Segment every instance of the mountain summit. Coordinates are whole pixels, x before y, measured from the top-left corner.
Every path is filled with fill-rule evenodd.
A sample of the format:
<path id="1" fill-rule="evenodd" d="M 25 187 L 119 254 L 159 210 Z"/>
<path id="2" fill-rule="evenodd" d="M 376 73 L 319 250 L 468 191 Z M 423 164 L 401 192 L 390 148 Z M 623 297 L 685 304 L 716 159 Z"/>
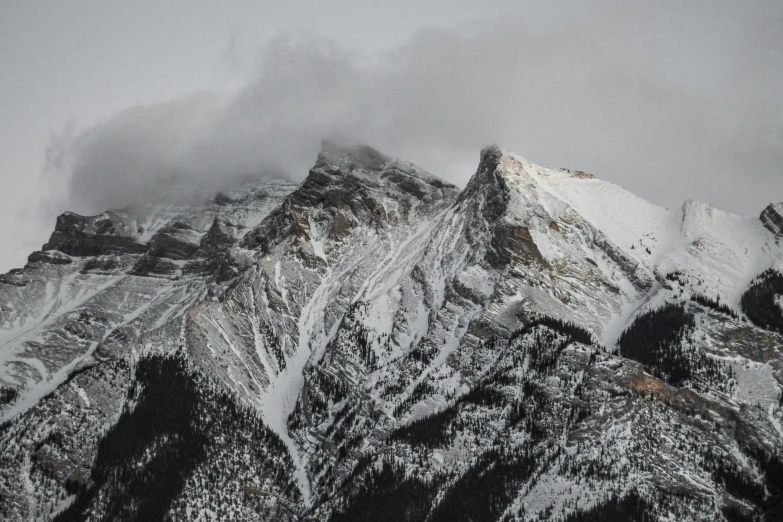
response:
<path id="1" fill-rule="evenodd" d="M 543 168 L 495 145 L 483 149 L 476 173 L 463 191 L 409 163 L 391 158 L 363 144 L 326 141 L 303 183 L 265 182 L 240 186 L 200 205 L 163 205 L 143 211 L 108 211 L 95 217 L 63 213 L 43 250 L 31 254 L 27 266 L 0 277 L 0 517 L 4 520 L 428 520 L 777 520 L 783 517 L 783 288 L 780 203 L 771 205 L 757 218 L 737 217 L 695 200 L 669 211 L 582 171 Z"/>

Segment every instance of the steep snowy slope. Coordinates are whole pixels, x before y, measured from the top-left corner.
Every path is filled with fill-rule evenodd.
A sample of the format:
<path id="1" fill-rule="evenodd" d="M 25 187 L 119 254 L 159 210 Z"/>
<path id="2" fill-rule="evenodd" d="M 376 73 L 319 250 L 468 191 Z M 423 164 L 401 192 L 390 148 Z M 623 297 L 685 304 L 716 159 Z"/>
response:
<path id="1" fill-rule="evenodd" d="M 630 323 L 640 305 L 665 295 L 681 295 L 680 283 L 669 280 L 655 264 L 641 260 L 619 246 L 527 172 L 523 161 L 492 147 L 484 151 L 478 173 L 434 229 L 431 242 L 405 277 L 386 279 L 385 293 L 358 295 L 332 338 L 324 363 L 307 369 L 304 389 L 290 424 L 313 457 L 310 465 L 324 501 L 340 492 L 369 454 L 388 459 L 388 442 L 404 426 L 429 421 L 429 415 L 454 408 L 454 398 L 472 392 L 497 370 L 503 348 L 513 333 L 538 316 L 550 316 L 586 327 L 585 338 L 605 339 L 616 324 Z M 720 379 L 732 374 L 728 366 L 703 387 L 707 394 L 710 385 L 725 397 Z M 462 453 L 449 464 L 459 469 L 480 455 Z M 700 353 L 726 342 L 706 339 L 695 349 Z M 767 380 L 765 397 L 778 397 L 777 383 Z M 693 362 L 693 384 L 699 379 L 703 369 Z M 411 296 L 390 310 L 397 296 Z M 439 462 L 438 455 L 425 455 L 424 462 Z M 429 470 L 424 476 L 425 481 L 438 480 Z M 762 372 L 775 373 L 773 360 Z M 631 381 L 621 380 L 627 390 Z"/>
<path id="2" fill-rule="evenodd" d="M 619 187 L 578 171 L 556 170 L 541 167 L 519 158 L 522 168 L 533 176 L 548 191 L 571 206 L 582 216 L 602 231 L 618 246 L 647 266 L 663 274 L 678 272 L 687 278 L 690 291 L 716 297 L 738 309 L 740 296 L 747 288 L 752 278 L 771 267 L 781 268 L 780 250 L 768 228 L 775 226 L 776 208 L 773 204 L 764 212 L 761 219 L 732 215 L 703 202 L 688 200 L 680 208 L 669 210 L 656 206 Z"/>
<path id="3" fill-rule="evenodd" d="M 483 150 L 476 174 L 462 191 L 403 161 L 391 159 L 365 145 L 326 142 L 302 185 L 268 184 L 243 187 L 200 208 L 163 208 L 143 213 L 114 211 L 90 218 L 63 214 L 49 242 L 22 271 L 1 277 L 0 296 L 3 342 L 0 351 L 0 411 L 7 420 L 0 431 L 0 515 L 11 520 L 156 520 L 168 516 L 175 520 L 595 520 L 773 520 L 783 507 L 783 416 L 780 409 L 783 384 L 783 276 L 774 271 L 781 263 L 779 204 L 769 206 L 759 218 L 741 218 L 692 200 L 670 212 L 582 172 L 542 168 L 495 146 Z"/>
<path id="4" fill-rule="evenodd" d="M 297 465 L 297 476 L 305 501 L 310 502 L 310 486 L 303 458 L 288 432 L 287 422 L 303 387 L 305 366 L 319 363 L 347 308 L 361 293 L 375 290 L 373 283 L 389 265 L 404 271 L 405 257 L 427 238 L 434 218 L 446 208 L 458 191 L 409 164 L 393 161 L 362 145 L 342 150 L 327 142 L 306 181 L 282 203 L 258 228 L 250 232 L 239 245 L 252 264 L 220 302 L 204 302 L 189 313 L 188 348 L 207 372 L 216 373 L 223 382 L 258 406 L 265 423 L 285 441 Z"/>
<path id="5" fill-rule="evenodd" d="M 55 230 L 42 252 L 34 252 L 25 268 L 0 278 L 0 385 L 12 385 L 21 396 L 13 405 L 0 411 L 2 419 L 11 418 L 57 387 L 72 373 L 91 363 L 95 351 L 108 336 L 128 329 L 136 336 L 145 331 L 156 329 L 204 298 L 209 269 L 243 231 L 256 225 L 294 187 L 281 183 L 237 190 L 233 197 L 222 194 L 207 206 L 155 208 L 147 216 L 138 216 L 129 211 L 112 211 L 90 218 L 67 212 L 58 218 Z"/>
<path id="6" fill-rule="evenodd" d="M 343 515 L 332 513 L 334 520 L 376 518 L 380 507 L 413 510 L 410 519 L 450 520 L 513 517 L 557 517 L 609 501 L 609 491 L 621 496 L 643 493 L 658 518 L 714 520 L 726 512 L 757 513 L 765 508 L 734 491 L 722 489 L 721 482 L 760 480 L 756 465 L 775 467 L 765 459 L 780 452 L 780 337 L 732 319 L 731 311 L 702 297 L 720 292 L 719 280 L 746 287 L 755 254 L 781 259 L 772 235 L 756 222 L 686 203 L 683 213 L 671 215 L 619 189 L 579 174 L 568 179 L 598 185 L 567 202 L 568 183 L 546 183 L 533 165 L 491 147 L 483 152 L 478 172 L 435 230 L 434 242 L 410 273 L 415 295 L 421 295 L 428 313 L 427 334 L 409 347 L 378 336 L 376 317 L 387 315 L 385 300 L 358 300 L 334 336 L 329 364 L 311 370 L 291 426 L 322 442 L 331 453 L 313 451 L 312 469 L 323 495 L 322 517 L 335 504 Z M 640 228 L 625 224 L 637 208 L 645 228 L 674 237 L 658 257 L 635 255 L 628 238 L 645 237 Z M 634 320 L 644 310 L 664 305 L 668 298 L 684 302 L 681 334 L 671 338 L 663 318 Z M 600 346 L 585 350 L 574 342 L 590 345 L 597 338 L 616 351 L 615 342 L 626 325 L 625 339 L 642 338 L 644 358 L 627 343 L 626 358 L 607 356 Z M 547 317 L 547 330 L 519 346 L 516 339 L 538 317 Z M 394 310 L 395 326 L 417 324 L 414 305 Z M 708 420 L 676 436 L 667 433 L 688 421 L 695 410 Z M 601 214 L 602 198 L 613 201 L 626 215 Z M 421 493 L 407 504 L 393 499 L 411 488 Z M 681 368 L 673 387 L 665 370 L 672 364 Z M 715 469 L 715 455 L 704 451 L 708 440 L 726 468 Z M 739 426 L 758 435 L 744 440 L 733 431 Z M 686 492 L 691 501 L 672 501 L 671 492 Z M 689 461 L 670 460 L 674 451 L 692 455 Z M 372 349 L 388 343 L 392 358 Z M 486 507 L 470 516 L 466 503 Z M 490 498 L 479 493 L 495 480 Z M 626 454 L 643 455 L 643 459 L 629 463 Z M 547 371 L 529 371 L 524 368 L 537 364 Z M 631 358 L 643 361 L 651 376 Z M 662 445 L 648 446 L 650 440 L 664 440 Z M 378 476 L 383 462 L 392 467 Z M 758 404 L 763 415 L 748 410 Z M 362 484 L 375 481 L 377 491 Z"/>
<path id="7" fill-rule="evenodd" d="M 111 211 L 91 218 L 64 213 L 43 252 L 32 253 L 26 267 L 0 277 L 1 331 L 0 365 L 0 416 L 11 421 L 4 428 L 0 470 L 4 480 L 3 509 L 4 517 L 27 519 L 35 502 L 50 503 L 67 480 L 75 484 L 88 475 L 101 437 L 122 411 L 134 361 L 143 350 L 177 348 L 181 334 L 183 314 L 217 288 L 226 274 L 214 267 L 228 266 L 226 248 L 278 205 L 295 186 L 280 181 L 240 187 L 203 205 L 175 205 L 135 211 Z M 47 457 L 40 457 L 60 484 L 36 489 L 35 501 L 30 489 L 35 479 L 18 482 L 19 472 L 36 474 L 41 441 L 53 437 L 58 442 Z"/>

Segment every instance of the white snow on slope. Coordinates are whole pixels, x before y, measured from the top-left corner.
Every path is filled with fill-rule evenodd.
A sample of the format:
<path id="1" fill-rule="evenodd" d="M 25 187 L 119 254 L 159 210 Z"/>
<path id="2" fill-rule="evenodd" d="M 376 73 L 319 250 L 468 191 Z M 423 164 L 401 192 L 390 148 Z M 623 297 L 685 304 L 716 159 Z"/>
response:
<path id="1" fill-rule="evenodd" d="M 651 203 L 618 186 L 579 172 L 541 167 L 510 153 L 506 153 L 519 161 L 523 170 L 532 177 L 548 192 L 574 209 L 627 254 L 663 275 L 674 272 L 680 272 L 692 278 L 691 289 L 698 293 L 718 293 L 722 301 L 736 307 L 740 297 L 752 278 L 771 266 L 780 266 L 781 250 L 774 242 L 774 238 L 758 218 L 737 216 L 720 210 L 706 203 L 688 199 L 681 207 L 670 210 Z"/>

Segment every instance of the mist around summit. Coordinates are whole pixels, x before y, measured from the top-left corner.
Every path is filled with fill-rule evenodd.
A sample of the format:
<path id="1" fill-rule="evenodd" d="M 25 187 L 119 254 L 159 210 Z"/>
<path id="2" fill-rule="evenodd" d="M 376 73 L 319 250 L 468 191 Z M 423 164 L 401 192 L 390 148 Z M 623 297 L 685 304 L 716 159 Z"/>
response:
<path id="1" fill-rule="evenodd" d="M 246 68 L 246 82 L 231 93 L 201 92 L 168 101 L 130 107 L 89 128 L 73 126 L 49 145 L 49 174 L 56 191 L 43 197 L 54 209 L 93 213 L 152 200 L 229 186 L 241 176 L 288 177 L 301 180 L 324 137 L 358 139 L 391 154 L 408 159 L 462 187 L 471 174 L 477 149 L 496 142 L 540 163 L 584 170 L 621 185 L 660 205 L 674 206 L 692 197 L 740 214 L 757 215 L 775 192 L 783 191 L 779 89 L 783 65 L 777 18 L 716 3 L 713 10 L 668 11 L 651 6 L 622 6 L 607 16 L 589 17 L 550 27 L 521 19 L 491 19 L 451 29 L 420 30 L 398 48 L 365 56 L 316 34 L 289 34 L 272 40 Z M 724 46 L 732 51 L 718 56 Z"/>

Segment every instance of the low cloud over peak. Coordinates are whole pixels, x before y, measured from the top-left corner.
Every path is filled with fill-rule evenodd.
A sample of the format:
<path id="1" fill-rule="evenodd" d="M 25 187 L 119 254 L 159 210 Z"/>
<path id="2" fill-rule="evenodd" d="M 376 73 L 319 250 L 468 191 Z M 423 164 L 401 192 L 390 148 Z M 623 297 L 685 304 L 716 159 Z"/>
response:
<path id="1" fill-rule="evenodd" d="M 617 9 L 612 15 L 553 27 L 538 27 L 527 20 L 497 20 L 455 30 L 422 31 L 397 50 L 362 60 L 329 40 L 277 39 L 262 52 L 256 71 L 246 85 L 229 95 L 202 93 L 166 102 L 130 108 L 85 131 L 53 143 L 50 169 L 66 189 L 49 198 L 54 208 L 90 212 L 129 205 L 173 193 L 189 193 L 196 188 L 218 189 L 247 173 L 302 179 L 314 162 L 323 137 L 354 136 L 388 154 L 414 162 L 446 180 L 463 186 L 474 170 L 479 149 L 495 141 L 544 165 L 584 169 L 662 205 L 674 205 L 692 196 L 730 211 L 755 215 L 770 201 L 783 198 L 783 106 L 780 99 L 783 56 L 780 18 L 757 10 L 753 16 L 716 7 L 714 18 L 708 10 L 663 11 L 654 7 Z"/>

